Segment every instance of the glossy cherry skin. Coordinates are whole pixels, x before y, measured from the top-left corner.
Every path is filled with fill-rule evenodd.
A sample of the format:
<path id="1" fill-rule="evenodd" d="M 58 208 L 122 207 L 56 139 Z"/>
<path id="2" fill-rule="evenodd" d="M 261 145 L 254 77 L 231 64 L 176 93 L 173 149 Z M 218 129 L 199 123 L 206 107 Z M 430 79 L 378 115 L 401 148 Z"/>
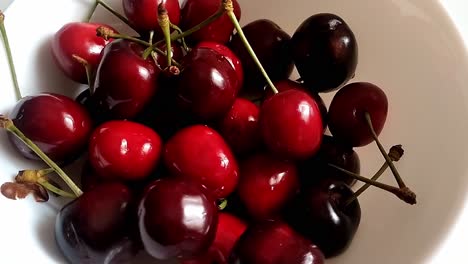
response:
<path id="1" fill-rule="evenodd" d="M 118 119 L 127 119 L 135 117 L 151 99 L 157 89 L 157 78 L 161 70 L 155 64 L 151 56 L 145 60 L 141 57 L 145 48 L 136 43 L 124 40 L 116 40 L 106 46 L 103 52 L 103 57 L 98 67 L 95 85 L 96 89 L 93 96 L 96 104 L 97 109 L 107 115 L 107 118 Z"/>
<path id="2" fill-rule="evenodd" d="M 235 154 L 241 155 L 248 153 L 258 148 L 261 141 L 258 122 L 259 118 L 259 107 L 250 101 L 242 98 L 237 98 L 228 113 L 218 122 L 218 130 Z"/>
<path id="3" fill-rule="evenodd" d="M 332 14 L 323 13 L 314 15 L 308 18 L 298 27 L 291 40 L 291 53 L 298 71 L 305 83 L 312 91 L 319 92 L 327 92 L 339 88 L 354 76 L 357 65 L 358 57 L 358 47 L 356 39 L 353 32 L 343 19 L 336 15 Z"/>
<path id="4" fill-rule="evenodd" d="M 130 192 L 126 186 L 118 183 L 111 183 L 98 186 L 82 195 L 63 207 L 57 215 L 55 227 L 55 235 L 57 244 L 60 250 L 70 263 L 122 263 L 122 261 L 129 261 L 137 252 L 137 246 L 128 236 L 127 228 L 129 213 L 129 205 L 131 201 L 131 196 Z"/>
<path id="5" fill-rule="evenodd" d="M 145 33 L 155 29 L 157 33 L 162 32 L 160 27 L 158 23 L 158 6 L 162 3 L 167 10 L 170 22 L 173 24 L 178 25 L 180 20 L 180 8 L 178 0 L 122 0 L 123 10 L 131 25 L 134 29 L 141 33 Z"/>
<path id="6" fill-rule="evenodd" d="M 112 39 L 106 40 L 104 38 L 96 36 L 96 29 L 101 26 L 107 27 L 115 32 L 118 32 L 108 25 L 96 23 L 76 22 L 72 22 L 66 24 L 55 33 L 51 41 L 51 50 L 52 56 L 56 64 L 63 73 L 68 77 L 73 80 L 84 84 L 88 83 L 86 72 L 84 66 L 73 58 L 73 54 L 80 57 L 88 62 L 92 69 L 96 70 L 102 57 L 101 52 L 108 43 L 112 41 Z"/>
<path id="7" fill-rule="evenodd" d="M 319 107 L 316 101 L 305 92 L 298 90 L 289 90 L 277 94 L 266 100 L 261 106 L 259 123 L 261 135 L 267 148 L 274 153 L 286 157 L 296 159 L 305 159 L 314 155 L 319 149 L 322 140 L 323 132 L 323 125 Z"/>
<path id="8" fill-rule="evenodd" d="M 353 192 L 345 183 L 329 180 L 324 180 L 321 183 L 305 188 L 299 196 L 290 204 L 286 208 L 284 216 L 294 229 L 316 244 L 321 250 L 327 258 L 339 255 L 347 249 L 352 241 L 359 226 L 361 215 L 361 211 L 359 203 L 357 199 L 353 201 L 350 205 L 344 206 L 348 199 L 352 196 Z"/>
<path id="9" fill-rule="evenodd" d="M 317 247 L 297 233 L 285 223 L 281 221 L 264 221 L 252 225 L 251 224 L 238 241 L 232 254 L 229 261 L 230 264 L 320 264 L 324 264 L 324 256 Z"/>
<path id="10" fill-rule="evenodd" d="M 217 52 L 221 55 L 225 57 L 229 62 L 236 72 L 238 79 L 239 85 L 242 86 L 243 81 L 244 77 L 244 73 L 240 59 L 226 46 L 219 43 L 208 41 L 203 41 L 199 43 L 198 43 L 196 47 L 200 48 L 202 47 L 211 49 Z"/>
<path id="11" fill-rule="evenodd" d="M 238 189 L 237 191 L 241 200 L 242 200 L 252 218 L 259 220 L 272 219 L 279 215 L 286 203 L 290 201 L 296 194 L 299 190 L 299 180 L 297 170 L 295 163 L 281 159 L 266 153 L 260 153 L 252 156 L 242 161 L 240 167 L 240 177 Z"/>
<path id="12" fill-rule="evenodd" d="M 293 62 L 288 50 L 289 48 L 290 36 L 271 20 L 261 19 L 252 22 L 246 25 L 242 28 L 245 35 L 263 66 L 268 74 L 271 80 L 275 81 L 288 78 L 292 72 L 293 68 Z M 240 58 L 245 74 L 245 88 L 250 88 L 254 89 L 253 93 L 264 90 L 264 86 L 267 82 L 247 51 L 238 34 L 235 34 L 230 43 L 231 50 Z M 251 91 L 243 91 L 248 93 Z"/>
<path id="13" fill-rule="evenodd" d="M 359 147 L 364 146 L 374 141 L 368 125 L 365 119 L 365 112 L 370 114 L 373 127 L 378 136 L 383 129 L 386 119 L 388 111 L 388 103 L 387 98 L 383 90 L 374 84 L 363 82 L 359 82 L 346 85 L 336 93 L 330 105 L 329 112 L 329 128 L 333 136 L 338 140 L 351 147 Z"/>
<path id="14" fill-rule="evenodd" d="M 233 154 L 221 135 L 207 126 L 201 125 L 194 125 L 182 129 L 166 142 L 163 156 L 166 166 L 172 175 L 196 182 L 201 183 L 218 198 L 224 198 L 234 191 L 238 182 L 238 165 Z"/>
<path id="15" fill-rule="evenodd" d="M 360 174 L 360 160 L 358 154 L 350 147 L 344 145 L 331 136 L 324 135 L 319 152 L 312 158 L 301 163 L 300 170 L 301 180 L 307 184 L 313 184 L 321 181 L 325 178 L 329 178 L 344 182 L 350 186 L 352 186 L 356 181 L 345 173 L 342 172 L 328 165 L 329 164 L 333 164 L 339 167 L 357 174 Z"/>
<path id="16" fill-rule="evenodd" d="M 47 155 L 53 160 L 57 162 L 68 162 L 78 157 L 84 150 L 92 130 L 92 122 L 85 108 L 66 96 L 50 93 L 43 93 L 37 95 L 25 97 L 19 100 L 11 112 L 10 117 L 17 128 L 20 130 L 42 150 Z M 21 141 L 9 133 L 9 139 L 20 153 L 26 158 L 31 159 L 40 160 L 40 158 L 33 152 Z"/>
<path id="17" fill-rule="evenodd" d="M 228 259 L 237 241 L 247 228 L 247 226 L 245 222 L 233 215 L 225 212 L 220 212 L 218 216 L 218 222 L 216 234 L 215 239 L 209 250 L 200 256 L 199 256 L 182 261 L 182 264 L 228 264 Z"/>
<path id="18" fill-rule="evenodd" d="M 179 82 L 177 88 L 177 93 L 178 105 L 188 113 L 203 121 L 209 121 L 220 117 L 227 113 L 234 102 L 240 88 L 236 72 L 232 67 L 228 60 L 222 55 L 208 48 L 195 48 L 189 54 L 184 57 L 183 65 L 183 69 L 179 77 Z"/>
<path id="19" fill-rule="evenodd" d="M 176 178 L 165 178 L 156 181 L 149 185 L 140 204 L 138 213 L 140 234 L 146 251 L 155 258 L 163 260 L 177 257 L 181 258 L 192 257 L 206 251 L 214 241 L 216 232 L 216 228 L 218 221 L 218 215 L 216 203 L 212 197 L 202 185 Z"/>
<path id="20" fill-rule="evenodd" d="M 218 11 L 221 5 L 221 1 L 203 0 L 187 0 L 185 5 L 182 10 L 182 19 L 181 24 L 184 30 L 187 30 L 197 25 Z M 190 35 L 187 39 L 192 42 L 209 41 L 225 44 L 229 41 L 234 28 L 234 27 L 227 14 L 224 14 L 216 20 L 205 27 Z M 241 9 L 237 0 L 233 0 L 234 14 L 239 21 L 241 17 Z"/>
<path id="21" fill-rule="evenodd" d="M 104 178 L 128 181 L 142 180 L 150 175 L 156 167 L 161 156 L 162 142 L 158 134 L 150 128 L 135 122 L 127 121 L 108 121 L 95 129 L 90 139 L 89 146 L 89 159 L 92 166 L 97 174 Z"/>

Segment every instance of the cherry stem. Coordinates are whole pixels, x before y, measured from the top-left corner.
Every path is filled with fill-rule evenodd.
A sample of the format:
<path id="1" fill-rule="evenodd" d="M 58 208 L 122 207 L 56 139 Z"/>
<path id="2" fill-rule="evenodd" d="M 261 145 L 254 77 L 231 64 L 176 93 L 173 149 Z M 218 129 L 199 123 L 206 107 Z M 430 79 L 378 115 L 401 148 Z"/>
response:
<path id="1" fill-rule="evenodd" d="M 113 8 L 103 1 L 101 0 L 96 0 L 96 2 L 102 6 L 115 16 L 118 18 L 127 25 L 131 28 L 135 30 L 136 31 L 136 29 L 134 29 L 130 23 L 127 18 L 126 18 L 122 15 L 114 10 Z"/>
<path id="2" fill-rule="evenodd" d="M 92 17 L 94 14 L 98 5 L 99 5 L 99 2 L 97 1 L 96 0 L 93 4 L 93 5 L 89 13 L 86 18 L 86 22 L 91 22 L 89 21 L 93 18 Z"/>
<path id="3" fill-rule="evenodd" d="M 90 64 L 84 59 L 74 54 L 72 56 L 74 60 L 75 60 L 81 64 L 85 69 L 86 74 L 90 93 L 90 95 L 93 95 L 94 93 L 95 83 L 94 81 L 95 79 L 93 75 L 93 69 L 92 69 Z"/>
<path id="4" fill-rule="evenodd" d="M 0 31 L 2 36 L 3 42 L 7 57 L 11 76 L 14 85 L 16 97 L 17 100 L 20 100 L 22 97 L 17 78 L 17 76 L 15 68 L 11 50 L 6 30 L 4 22 L 5 18 L 5 17 L 4 13 L 0 10 Z"/>
<path id="5" fill-rule="evenodd" d="M 174 30 L 179 34 L 182 34 L 183 33 L 182 29 L 177 26 L 177 25 L 170 23 L 170 27 Z M 188 52 L 190 50 L 185 41 L 185 38 L 183 37 L 179 39 L 185 51 Z"/>
<path id="6" fill-rule="evenodd" d="M 400 188 L 399 188 L 382 183 L 367 178 L 352 172 L 344 169 L 332 164 L 327 164 L 330 166 L 334 168 L 347 174 L 352 178 L 369 184 L 373 186 L 389 192 L 395 195 L 399 198 L 407 203 L 411 204 L 415 204 L 416 202 L 416 194 L 409 189 L 408 187 Z"/>
<path id="7" fill-rule="evenodd" d="M 154 32 L 154 30 L 151 30 L 149 34 L 149 41 L 148 42 L 150 46 L 153 44 Z"/>
<path id="8" fill-rule="evenodd" d="M 227 207 L 228 201 L 227 199 L 223 199 L 219 201 L 218 204 L 218 209 L 221 211 L 225 209 Z"/>
<path id="9" fill-rule="evenodd" d="M 77 195 L 73 194 L 74 193 L 67 192 L 59 188 L 58 188 L 49 182 L 43 179 L 39 179 L 38 182 L 38 183 L 46 189 L 60 196 L 70 198 L 77 198 Z"/>
<path id="10" fill-rule="evenodd" d="M 170 22 L 167 10 L 163 4 L 159 4 L 158 7 L 158 23 L 163 33 L 166 45 L 166 49 L 167 67 L 170 67 L 172 62 L 172 52 L 171 41 L 170 26 Z"/>
<path id="11" fill-rule="evenodd" d="M 33 142 L 22 133 L 14 124 L 12 120 L 0 114 L 0 127 L 5 129 L 13 134 L 30 148 L 34 152 L 51 168 L 56 172 L 69 187 L 77 197 L 83 193 L 80 188 L 76 185 L 64 171 L 53 161 Z"/>
<path id="12" fill-rule="evenodd" d="M 251 57 L 254 61 L 264 77 L 270 87 L 275 94 L 279 93 L 277 89 L 274 85 L 255 53 L 250 44 L 245 36 L 243 31 L 233 11 L 234 9 L 233 5 L 232 0 L 222 0 L 222 6 L 224 6 L 224 8 L 227 14 L 234 26 L 240 38 Z"/>
<path id="13" fill-rule="evenodd" d="M 370 114 L 367 112 L 364 113 L 365 119 L 369 127 L 371 133 L 380 151 L 384 157 L 392 172 L 400 188 L 402 188 L 406 187 L 406 186 L 401 177 L 398 171 L 394 165 L 391 159 L 384 148 L 380 142 L 376 133 L 373 126 Z"/>
<path id="14" fill-rule="evenodd" d="M 101 26 L 96 29 L 97 35 L 98 36 L 104 38 L 105 40 L 109 40 L 110 38 L 117 39 L 122 39 L 132 41 L 147 47 L 151 45 L 147 42 L 143 40 L 137 38 L 122 34 L 116 33 L 111 29 L 104 26 Z"/>
<path id="15" fill-rule="evenodd" d="M 392 146 L 388 154 L 391 159 L 396 162 L 397 161 L 403 156 L 404 152 L 402 145 L 394 145 L 396 146 Z M 345 206 L 347 206 L 353 202 L 355 200 L 365 191 L 371 186 L 371 185 L 367 183 L 361 187 L 349 198 L 345 204 Z M 372 180 L 376 182 L 379 178 L 386 170 L 389 167 L 387 162 L 385 162 L 381 167 L 371 179 Z"/>
<path id="16" fill-rule="evenodd" d="M 25 183 L 40 184 L 46 189 L 61 196 L 71 198 L 76 198 L 77 196 L 71 193 L 65 191 L 57 187 L 50 183 L 46 176 L 55 171 L 51 167 L 46 169 L 36 170 L 21 170 L 15 178 L 16 182 L 21 183 Z"/>

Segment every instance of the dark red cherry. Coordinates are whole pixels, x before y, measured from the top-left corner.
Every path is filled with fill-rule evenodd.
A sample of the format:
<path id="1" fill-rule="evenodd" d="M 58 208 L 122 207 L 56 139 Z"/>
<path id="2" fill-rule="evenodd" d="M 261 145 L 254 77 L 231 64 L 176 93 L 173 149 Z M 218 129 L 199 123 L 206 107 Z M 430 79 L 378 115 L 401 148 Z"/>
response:
<path id="1" fill-rule="evenodd" d="M 382 131 L 386 120 L 388 109 L 388 102 L 384 91 L 374 84 L 363 82 L 356 83 L 348 84 L 336 93 L 330 105 L 329 112 L 329 129 L 335 138 L 345 144 L 351 147 L 357 147 L 364 146 L 374 141 L 368 123 L 366 122 L 365 115 L 366 111 L 370 115 L 373 127 L 377 135 Z"/>
<path id="2" fill-rule="evenodd" d="M 228 259 L 237 241 L 247 228 L 246 223 L 232 214 L 221 212 L 218 216 L 218 222 L 216 234 L 215 239 L 208 251 L 201 255 L 193 258 L 187 259 L 182 261 L 182 264 L 227 264 Z"/>
<path id="3" fill-rule="evenodd" d="M 131 201 L 131 196 L 130 192 L 126 186 L 118 183 L 111 183 L 98 186 L 90 191 L 85 193 L 62 208 L 58 214 L 56 219 L 55 230 L 56 243 L 63 254 L 69 262 L 74 264 L 83 263 L 124 263 L 121 261 L 129 261 L 137 252 L 137 247 L 134 241 L 129 238 L 127 228 L 129 213 L 129 205 Z"/>
<path id="4" fill-rule="evenodd" d="M 282 156 L 295 159 L 305 159 L 310 157 L 318 151 L 322 140 L 323 132 L 323 125 L 319 107 L 316 101 L 305 92 L 298 90 L 289 90 L 277 94 L 264 101 L 261 108 L 259 123 L 261 135 L 267 148 L 273 152 Z"/>
<path id="5" fill-rule="evenodd" d="M 172 175 L 200 183 L 202 184 L 218 198 L 224 198 L 234 191 L 238 182 L 238 166 L 233 154 L 228 146 L 221 136 L 215 130 L 203 125 L 194 125 L 181 130 L 166 142 L 163 156 L 166 166 Z"/>
<path id="6" fill-rule="evenodd" d="M 91 137 L 89 144 L 89 159 L 92 166 L 97 174 L 104 178 L 127 181 L 141 180 L 149 176 L 157 166 L 161 153 L 162 143 L 158 134 L 150 128 L 135 122 L 127 121 L 109 121 L 96 128 Z"/>
<path id="7" fill-rule="evenodd" d="M 323 255 L 317 247 L 297 233 L 285 223 L 280 221 L 263 221 L 250 226 L 248 228 L 237 242 L 233 253 L 230 258 L 229 264 L 320 264 L 324 264 L 324 259 Z"/>
<path id="8" fill-rule="evenodd" d="M 172 59 L 178 62 L 183 58 L 184 54 L 183 47 L 179 43 L 175 41 L 171 43 L 171 53 Z M 167 57 L 162 55 L 158 53 L 156 53 L 156 57 L 157 65 L 158 65 L 160 69 L 166 69 L 167 65 Z M 167 48 L 165 42 L 163 42 L 157 46 L 159 47 L 158 48 L 163 51 L 166 52 Z"/>
<path id="9" fill-rule="evenodd" d="M 199 43 L 196 47 L 201 48 L 208 48 L 213 50 L 217 52 L 221 55 L 225 57 L 229 62 L 236 72 L 238 79 L 239 84 L 241 87 L 243 82 L 244 76 L 244 74 L 241 62 L 240 60 L 228 47 L 218 43 L 214 42 L 207 41 L 203 41 Z"/>
<path id="10" fill-rule="evenodd" d="M 213 120 L 222 116 L 228 112 L 234 102 L 240 88 L 238 78 L 236 72 L 226 58 L 213 50 L 206 48 L 196 48 L 184 57 L 183 64 L 183 70 L 179 76 L 179 80 L 177 88 L 177 97 L 179 106 L 190 114 L 199 119 L 205 121 Z"/>
<path id="11" fill-rule="evenodd" d="M 151 99 L 157 89 L 157 80 L 160 70 L 155 64 L 152 58 L 143 59 L 142 54 L 145 48 L 137 43 L 124 40 L 116 40 L 106 46 L 103 52 L 103 57 L 98 67 L 95 85 L 96 89 L 93 96 L 98 109 L 101 112 L 107 113 L 108 118 L 117 119 L 126 119 L 135 117 Z"/>
<path id="12" fill-rule="evenodd" d="M 284 79 L 286 80 L 281 80 L 274 83 L 274 84 L 276 88 L 279 92 L 285 91 L 293 89 L 297 89 L 305 92 L 309 94 L 317 103 L 319 107 L 324 129 L 325 130 L 327 126 L 327 108 L 323 100 L 318 93 L 308 90 L 304 85 L 304 84 L 297 81 L 295 81 L 288 79 Z M 274 95 L 273 91 L 270 89 L 266 89 L 266 94 L 265 98 L 267 99 Z"/>
<path id="13" fill-rule="evenodd" d="M 280 213 L 284 205 L 292 199 L 299 190 L 299 180 L 295 163 L 281 159 L 269 154 L 263 153 L 252 156 L 241 162 L 240 169 L 240 178 L 237 192 L 245 205 L 250 215 L 255 219 L 272 219 Z"/>
<path id="14" fill-rule="evenodd" d="M 115 32 L 118 32 L 108 25 L 96 23 L 74 22 L 66 24 L 55 33 L 51 41 L 51 50 L 52 56 L 56 64 L 65 75 L 74 81 L 86 84 L 88 83 L 86 72 L 84 66 L 73 58 L 73 54 L 87 61 L 93 70 L 96 70 L 102 57 L 101 52 L 108 43 L 112 41 L 112 39 L 106 40 L 104 38 L 96 36 L 96 29 L 101 26 L 108 28 Z"/>
<path id="15" fill-rule="evenodd" d="M 234 152 L 237 154 L 246 154 L 257 148 L 260 144 L 261 138 L 260 138 L 258 122 L 259 114 L 259 107 L 250 101 L 242 98 L 237 98 L 229 112 L 218 122 L 218 129 L 220 133 Z"/>
<path id="16" fill-rule="evenodd" d="M 343 19 L 336 15 L 332 14 L 323 13 L 314 15 L 308 18 L 298 27 L 291 40 L 291 53 L 298 71 L 308 88 L 316 92 L 327 92 L 338 88 L 345 84 L 349 80 L 354 77 L 358 59 L 358 46 L 353 32 Z"/>
<path id="17" fill-rule="evenodd" d="M 149 185 L 140 204 L 138 213 L 140 234 L 146 251 L 155 258 L 163 260 L 177 257 L 181 258 L 188 257 L 192 257 L 206 251 L 214 241 L 218 219 L 217 207 L 215 202 L 206 189 L 202 185 L 180 179 L 172 178 L 165 178 L 156 181 Z"/>
<path id="18" fill-rule="evenodd" d="M 65 96 L 51 93 L 45 93 L 26 97 L 19 100 L 11 112 L 10 117 L 15 125 L 47 155 L 56 162 L 66 162 L 77 158 L 86 147 L 87 142 L 91 133 L 92 126 L 92 122 L 86 110 L 79 104 L 73 100 Z M 10 140 L 19 152 L 28 159 L 40 160 L 40 158 L 33 152 L 21 141 L 11 134 L 8 134 Z"/>
<path id="19" fill-rule="evenodd" d="M 359 203 L 357 199 L 350 204 L 346 205 L 347 200 L 353 195 L 353 191 L 345 183 L 327 180 L 324 180 L 318 184 L 310 186 L 304 189 L 300 195 L 290 204 L 286 208 L 284 216 L 294 229 L 315 243 L 321 250 L 327 258 L 341 254 L 348 248 L 359 226 L 361 215 L 361 211 Z"/>
<path id="20" fill-rule="evenodd" d="M 173 24 L 178 25 L 180 20 L 180 8 L 178 0 L 122 0 L 123 9 L 125 14 L 133 28 L 140 33 L 145 33 L 154 30 L 157 32 L 162 32 L 160 27 L 158 23 L 158 6 L 162 3 L 167 10 L 170 22 Z"/>
<path id="21" fill-rule="evenodd" d="M 199 24 L 218 11 L 221 5 L 222 1 L 204 0 L 187 0 L 182 10 L 182 19 L 181 24 L 184 30 L 187 30 Z M 228 14 L 224 14 L 213 22 L 189 36 L 187 40 L 194 42 L 207 41 L 211 41 L 223 44 L 229 41 L 234 28 L 234 26 L 227 15 Z M 241 17 L 241 10 L 237 0 L 233 0 L 234 14 L 239 21 Z"/>
<path id="22" fill-rule="evenodd" d="M 262 19 L 253 21 L 242 28 L 245 35 L 259 59 L 272 81 L 287 79 L 292 72 L 293 68 L 293 62 L 288 50 L 289 48 L 290 36 L 271 20 Z M 231 50 L 240 58 L 245 74 L 245 88 L 250 88 L 255 91 L 243 91 L 247 93 L 254 93 L 262 92 L 266 83 L 265 79 L 247 51 L 239 36 L 235 34 L 230 43 Z"/>

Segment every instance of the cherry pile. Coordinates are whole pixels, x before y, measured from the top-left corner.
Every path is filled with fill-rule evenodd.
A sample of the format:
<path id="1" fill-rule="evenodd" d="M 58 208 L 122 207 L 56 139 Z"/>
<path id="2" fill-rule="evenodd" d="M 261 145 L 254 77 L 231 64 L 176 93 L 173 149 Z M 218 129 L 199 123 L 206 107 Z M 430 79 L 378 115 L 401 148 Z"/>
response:
<path id="1" fill-rule="evenodd" d="M 31 193 L 40 201 L 48 201 L 49 193 L 72 198 L 58 213 L 55 229 L 56 243 L 69 263 L 128 263 L 142 250 L 157 260 L 175 259 L 184 264 L 238 263 L 243 264 L 319 264 L 346 251 L 360 225 L 361 213 L 358 196 L 371 185 L 391 193 L 407 203 L 416 204 L 416 196 L 405 184 L 394 164 L 403 154 L 403 148 L 397 144 L 387 152 L 378 139 L 388 115 L 388 102 L 384 91 L 374 84 L 363 82 L 348 83 L 355 75 L 358 59 L 358 41 L 347 23 L 337 15 L 326 13 L 312 15 L 300 24 L 292 36 L 271 20 L 259 19 L 240 27 L 241 8 L 237 0 L 191 0 L 181 9 L 177 0 L 122 0 L 124 15 L 117 13 L 103 1 L 97 0 L 94 9 L 99 5 L 113 13 L 137 32 L 137 36 L 124 35 L 104 23 L 70 22 L 58 30 L 51 41 L 51 54 L 58 68 L 71 79 L 90 87 L 74 98 L 48 92 L 20 98 L 8 117 L 0 115 L 0 124 L 8 133 L 12 145 L 27 159 L 43 160 L 47 165 L 45 170 L 21 170 L 14 181 L 2 184 L 1 193 L 10 199 L 22 198 Z M 359 175 L 361 163 L 355 148 L 365 146 L 375 141 L 386 161 L 372 179 Z M 84 156 L 86 160 L 82 170 L 80 184 L 74 183 L 61 168 Z M 399 187 L 381 183 L 376 180 L 389 166 Z M 318 93 L 337 91 L 328 109 Z M 51 172 L 56 172 L 72 192 L 59 186 Z M 289 79 L 295 65 L 301 77 L 298 81 Z M 357 180 L 367 183 L 355 192 L 352 187 Z M 5 33 L 3 39 L 7 48 L 8 42 Z M 10 62 L 13 77 L 15 66 Z"/>

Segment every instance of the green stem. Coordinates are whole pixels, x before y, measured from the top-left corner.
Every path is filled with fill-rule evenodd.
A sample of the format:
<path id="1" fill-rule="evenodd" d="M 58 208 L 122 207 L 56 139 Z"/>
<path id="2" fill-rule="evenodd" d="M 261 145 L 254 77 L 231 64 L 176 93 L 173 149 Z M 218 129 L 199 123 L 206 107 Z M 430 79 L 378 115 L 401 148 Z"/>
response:
<path id="1" fill-rule="evenodd" d="M 6 53 L 8 61 L 11 77 L 12 78 L 15 90 L 16 98 L 19 101 L 22 97 L 17 78 L 17 76 L 15 68 L 11 50 L 6 30 L 4 23 L 5 18 L 4 14 L 0 9 L 0 29 L 3 40 L 4 46 Z"/>
<path id="2" fill-rule="evenodd" d="M 187 44 L 186 43 L 185 38 L 183 37 L 179 39 L 182 45 L 182 46 L 187 53 L 190 50 Z M 180 35 L 180 34 L 184 34 L 183 33 L 182 29 L 178 27 L 178 26 L 171 23 L 170 22 L 170 27 L 174 30 Z"/>
<path id="3" fill-rule="evenodd" d="M 86 22 L 90 22 L 91 19 L 95 12 L 97 7 L 99 4 L 98 0 L 97 2 L 96 0 L 93 4 L 93 5 L 89 13 L 86 18 Z"/>
<path id="4" fill-rule="evenodd" d="M 94 94 L 95 83 L 95 79 L 93 75 L 93 69 L 91 69 L 91 65 L 84 59 L 74 54 L 71 56 L 85 68 L 88 84 L 88 88 L 90 92 L 90 96 Z"/>
<path id="5" fill-rule="evenodd" d="M 221 211 L 225 209 L 227 207 L 228 201 L 227 199 L 221 199 L 223 200 L 219 201 L 218 205 L 218 209 Z"/>
<path id="6" fill-rule="evenodd" d="M 51 168 L 56 172 L 69 187 L 73 192 L 77 196 L 81 196 L 82 192 L 78 186 L 73 182 L 65 172 L 40 149 L 37 145 L 24 135 L 14 124 L 11 120 L 5 117 L 0 115 L 0 127 L 2 127 L 13 134 L 24 143 L 34 152 Z"/>
<path id="7" fill-rule="evenodd" d="M 38 184 L 42 185 L 43 187 L 52 192 L 55 193 L 60 196 L 70 198 L 77 198 L 77 195 L 70 193 L 58 188 L 48 182 L 48 181 L 41 179 L 39 181 L 38 179 Z"/>
<path id="8" fill-rule="evenodd" d="M 406 186 L 401 177 L 398 171 L 394 165 L 391 159 L 384 148 L 380 142 L 376 133 L 373 127 L 373 126 L 370 114 L 367 112 L 365 112 L 364 115 L 366 121 L 369 127 L 369 129 L 380 151 L 384 157 L 392 172 L 400 188 L 402 188 L 406 187 Z"/>
<path id="9" fill-rule="evenodd" d="M 136 31 L 136 29 L 134 29 L 130 23 L 127 18 L 126 18 L 122 15 L 114 10 L 113 8 L 103 1 L 101 0 L 96 0 L 98 4 L 100 4 L 102 6 L 111 13 L 118 18 L 127 25 L 131 28 L 135 30 Z"/>
<path id="10" fill-rule="evenodd" d="M 172 62 L 172 51 L 171 42 L 170 27 L 170 23 L 167 11 L 163 4 L 159 4 L 158 9 L 158 23 L 163 33 L 165 42 L 166 44 L 166 49 L 167 67 L 170 67 Z"/>
<path id="11" fill-rule="evenodd" d="M 149 41 L 148 42 L 151 47 L 153 45 L 154 31 L 154 30 L 151 30 L 149 34 Z"/>
<path id="12" fill-rule="evenodd" d="M 254 61 L 258 68 L 260 70 L 266 81 L 274 93 L 277 94 L 278 92 L 277 88 L 274 85 L 255 53 L 250 44 L 245 36 L 243 31 L 233 11 L 233 7 L 232 0 L 221 0 L 223 1 L 223 5 L 227 14 L 234 26 L 240 38 L 251 57 Z"/>

